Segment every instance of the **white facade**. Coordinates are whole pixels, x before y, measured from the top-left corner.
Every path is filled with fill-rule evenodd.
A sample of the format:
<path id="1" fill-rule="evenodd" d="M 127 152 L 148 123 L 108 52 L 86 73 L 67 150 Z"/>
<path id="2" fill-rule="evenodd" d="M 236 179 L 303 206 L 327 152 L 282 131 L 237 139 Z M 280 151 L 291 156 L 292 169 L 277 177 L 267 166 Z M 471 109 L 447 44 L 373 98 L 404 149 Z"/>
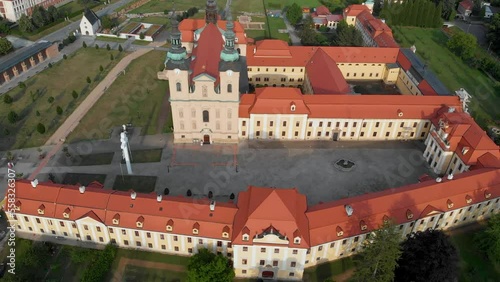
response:
<path id="1" fill-rule="evenodd" d="M 81 35 L 95 36 L 101 27 L 101 22 L 99 18 L 93 25 L 92 25 L 90 21 L 84 16 L 83 16 L 81 21 L 80 24 Z"/>
<path id="2" fill-rule="evenodd" d="M 71 2 L 71 0 L 0 0 L 0 15 L 4 18 L 8 19 L 9 21 L 14 22 L 18 21 L 20 17 L 24 14 L 29 15 L 32 7 L 40 5 L 46 8 L 50 6 L 60 6 L 65 4 Z"/>

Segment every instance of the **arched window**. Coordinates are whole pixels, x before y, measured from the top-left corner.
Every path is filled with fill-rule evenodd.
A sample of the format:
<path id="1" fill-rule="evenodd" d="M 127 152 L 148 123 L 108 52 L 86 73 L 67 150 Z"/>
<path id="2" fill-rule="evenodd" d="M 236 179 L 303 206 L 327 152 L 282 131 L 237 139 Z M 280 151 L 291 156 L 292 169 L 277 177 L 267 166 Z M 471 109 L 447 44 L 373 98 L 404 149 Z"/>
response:
<path id="1" fill-rule="evenodd" d="M 232 84 L 228 84 L 227 87 L 227 91 L 228 93 L 232 93 Z"/>
<path id="2" fill-rule="evenodd" d="M 209 114 L 208 110 L 204 110 L 203 113 L 203 122 L 209 122 Z"/>
<path id="3" fill-rule="evenodd" d="M 181 84 L 182 83 L 178 82 L 176 84 L 176 88 L 177 92 L 181 92 L 182 91 Z"/>

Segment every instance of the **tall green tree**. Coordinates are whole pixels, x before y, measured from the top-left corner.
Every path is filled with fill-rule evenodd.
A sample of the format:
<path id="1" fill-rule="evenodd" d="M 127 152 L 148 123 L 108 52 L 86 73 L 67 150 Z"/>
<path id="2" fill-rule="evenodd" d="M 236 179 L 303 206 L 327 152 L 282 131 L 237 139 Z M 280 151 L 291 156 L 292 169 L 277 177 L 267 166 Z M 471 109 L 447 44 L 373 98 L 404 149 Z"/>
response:
<path id="1" fill-rule="evenodd" d="M 60 16 L 59 12 L 55 6 L 49 6 L 47 10 L 47 12 L 50 16 L 52 22 L 57 20 L 61 17 Z"/>
<path id="2" fill-rule="evenodd" d="M 318 34 L 313 30 L 312 26 L 313 22 L 311 17 L 309 16 L 304 19 L 302 28 L 301 29 L 298 34 L 298 35 L 301 40 L 301 44 L 305 46 L 314 46 L 318 45 L 316 34 Z"/>
<path id="3" fill-rule="evenodd" d="M 476 37 L 471 34 L 459 31 L 453 34 L 447 43 L 447 47 L 458 56 L 464 60 L 471 59 L 474 55 L 475 51 L 477 47 L 477 41 Z"/>
<path id="4" fill-rule="evenodd" d="M 454 0 L 444 0 L 441 2 L 443 5 L 441 16 L 442 18 L 447 20 L 450 19 L 450 15 L 455 11 L 455 5 L 456 1 Z"/>
<path id="5" fill-rule="evenodd" d="M 459 256 L 457 250 L 450 240 L 449 236 L 438 230 L 427 230 L 423 232 L 412 233 L 409 238 L 402 243 L 402 255 L 398 261 L 398 265 L 395 272 L 395 281 L 408 282 L 446 281 L 457 281 L 459 273 Z"/>
<path id="6" fill-rule="evenodd" d="M 37 6 L 33 9 L 32 16 L 32 20 L 34 24 L 37 28 L 40 28 L 50 22 L 48 21 L 47 20 L 47 13 L 44 7 L 42 6 Z"/>
<path id="7" fill-rule="evenodd" d="M 475 239 L 478 243 L 479 248 L 484 251 L 490 260 L 496 265 L 500 265 L 500 214 L 496 214 L 491 217 L 488 221 L 487 228 L 483 232 L 477 233 Z"/>
<path id="8" fill-rule="evenodd" d="M 0 38 L 0 55 L 4 55 L 14 50 L 12 43 L 8 40 L 5 38 Z"/>
<path id="9" fill-rule="evenodd" d="M 492 50 L 496 51 L 500 51 L 500 13 L 498 13 L 493 16 L 489 25 L 488 26 L 487 38 L 490 44 L 489 47 Z"/>
<path id="10" fill-rule="evenodd" d="M 393 224 L 389 222 L 387 222 L 371 233 L 370 238 L 364 241 L 364 247 L 362 251 L 355 260 L 355 264 L 356 268 L 353 277 L 353 281 L 360 282 L 370 281 L 371 282 L 385 282 L 394 280 L 394 271 L 397 265 L 397 261 L 401 255 L 400 239 L 401 235 Z"/>
<path id="11" fill-rule="evenodd" d="M 372 15 L 373 13 L 373 15 L 378 17 L 380 15 L 382 8 L 382 4 L 381 0 L 375 0 L 374 3 Z"/>
<path id="12" fill-rule="evenodd" d="M 188 282 L 229 282 L 233 281 L 235 274 L 232 265 L 231 261 L 226 257 L 221 254 L 215 254 L 206 249 L 203 248 L 198 250 L 198 253 L 194 255 L 189 259 L 188 267 Z"/>
<path id="13" fill-rule="evenodd" d="M 19 29 L 23 32 L 32 32 L 35 28 L 35 27 L 30 18 L 28 18 L 28 16 L 24 14 L 23 13 L 18 21 Z"/>
<path id="14" fill-rule="evenodd" d="M 357 30 L 353 25 L 349 25 L 343 20 L 337 25 L 336 36 L 335 36 L 333 41 L 333 45 L 340 46 L 363 46 L 363 39 L 360 31 Z"/>
<path id="15" fill-rule="evenodd" d="M 292 25 L 296 25 L 302 18 L 302 10 L 298 4 L 294 2 L 292 5 L 290 5 L 286 12 L 286 16 L 288 20 Z"/>

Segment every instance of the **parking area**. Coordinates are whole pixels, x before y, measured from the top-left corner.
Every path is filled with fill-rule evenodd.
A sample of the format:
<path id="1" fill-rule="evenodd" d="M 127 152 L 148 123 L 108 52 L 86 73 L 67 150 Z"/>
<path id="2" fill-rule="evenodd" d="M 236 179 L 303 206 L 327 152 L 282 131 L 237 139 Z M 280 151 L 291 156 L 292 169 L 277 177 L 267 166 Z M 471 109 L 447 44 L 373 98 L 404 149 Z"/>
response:
<path id="1" fill-rule="evenodd" d="M 253 142 L 242 142 L 234 152 L 235 145 L 219 145 L 197 146 L 188 145 L 174 146 L 168 172 L 157 191 L 161 193 L 164 188 L 169 188 L 170 195 L 186 195 L 187 189 L 191 190 L 193 196 L 207 196 L 211 190 L 216 200 L 227 201 L 231 194 L 246 190 L 249 185 L 266 187 L 289 188 L 296 187 L 300 193 L 307 195 L 309 205 L 396 187 L 418 182 L 418 178 L 424 174 L 433 175 L 422 157 L 423 142 L 286 142 Z M 334 167 L 334 163 L 341 159 L 352 161 L 356 165 L 349 171 L 342 171 Z M 213 165 L 217 163 L 224 163 L 227 165 Z"/>

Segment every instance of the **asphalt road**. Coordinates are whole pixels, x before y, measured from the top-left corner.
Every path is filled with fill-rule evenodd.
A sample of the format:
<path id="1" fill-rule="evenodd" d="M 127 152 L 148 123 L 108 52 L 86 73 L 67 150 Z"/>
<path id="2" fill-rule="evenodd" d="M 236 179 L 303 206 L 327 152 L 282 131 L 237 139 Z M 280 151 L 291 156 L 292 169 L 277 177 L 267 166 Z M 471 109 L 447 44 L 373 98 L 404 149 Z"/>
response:
<path id="1" fill-rule="evenodd" d="M 487 48 L 487 41 L 486 37 L 487 29 L 482 23 L 477 22 L 473 22 L 470 24 L 462 20 L 454 20 L 453 24 L 458 27 L 465 32 L 470 33 L 476 37 L 479 44 L 484 47 L 485 45 Z"/>

